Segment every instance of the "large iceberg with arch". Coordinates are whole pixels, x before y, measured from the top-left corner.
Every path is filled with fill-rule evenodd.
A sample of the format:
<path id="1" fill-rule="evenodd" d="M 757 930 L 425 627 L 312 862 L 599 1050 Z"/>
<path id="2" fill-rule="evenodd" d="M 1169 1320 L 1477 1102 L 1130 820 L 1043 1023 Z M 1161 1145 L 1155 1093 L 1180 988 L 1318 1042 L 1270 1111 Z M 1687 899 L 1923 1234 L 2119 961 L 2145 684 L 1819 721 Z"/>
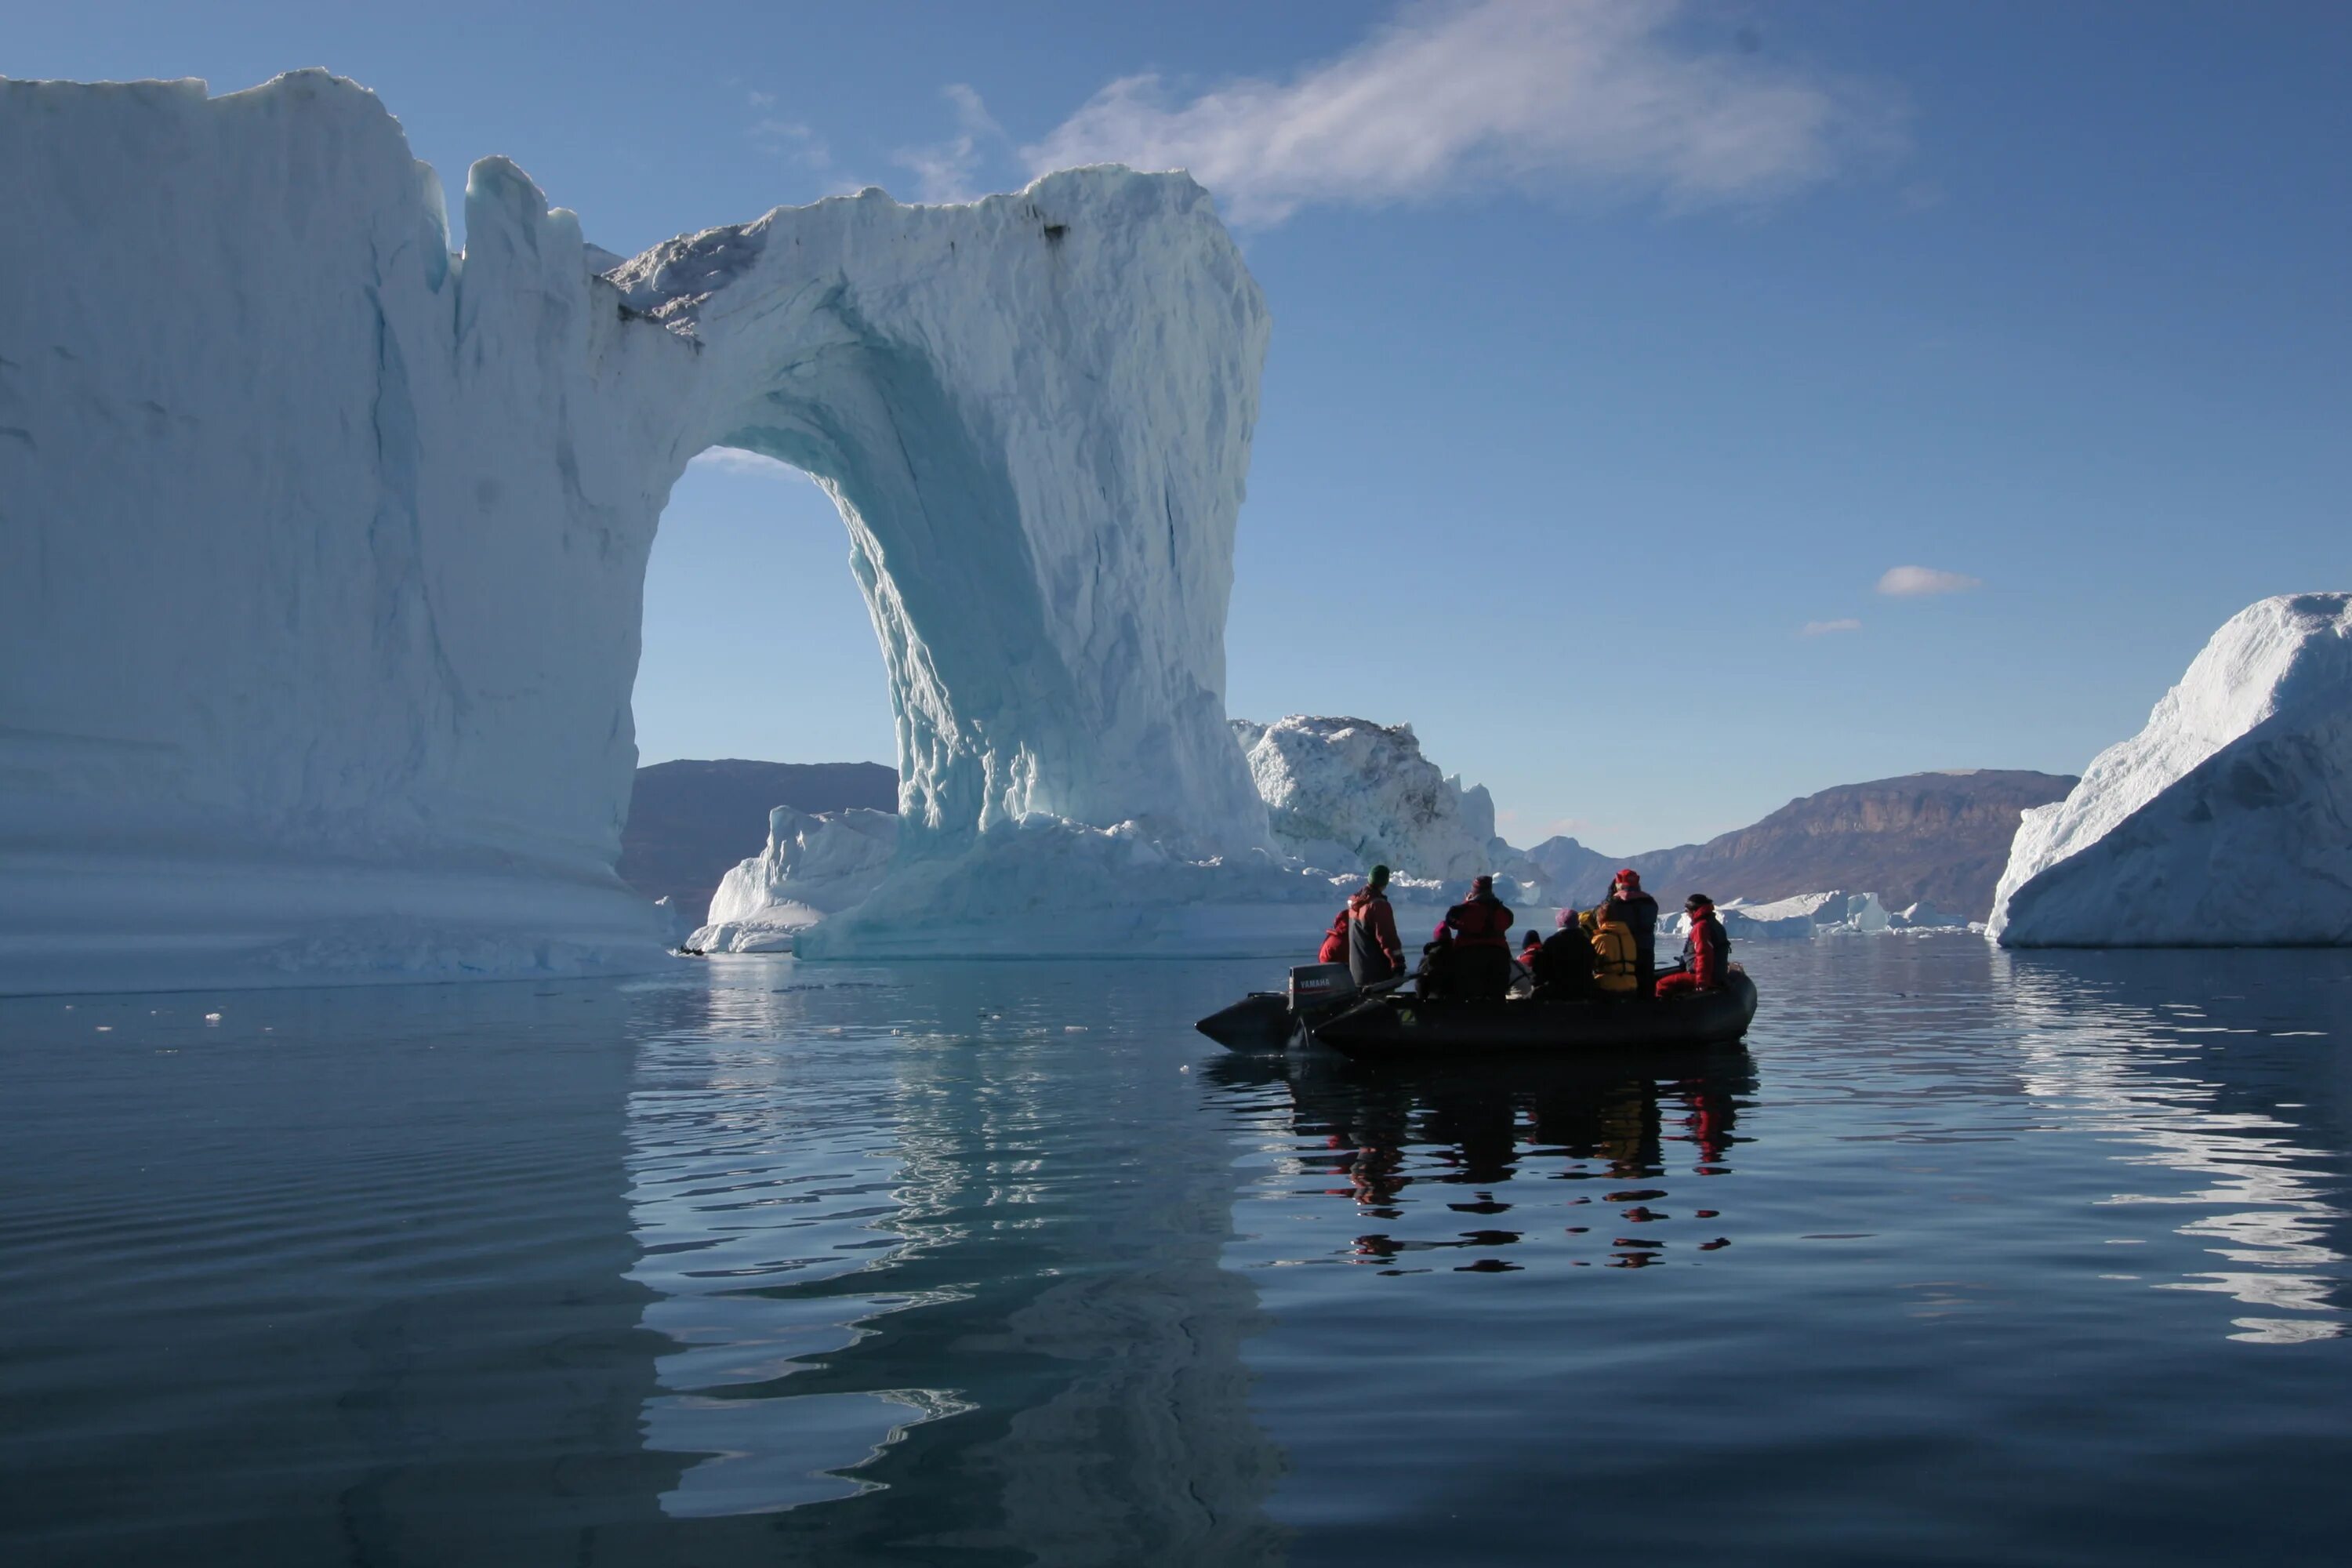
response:
<path id="1" fill-rule="evenodd" d="M 2155 708 L 2142 732 L 2099 753 L 2064 801 L 2025 811 L 1995 897 L 1988 934 L 2009 947 L 2352 945 L 2352 593 L 2315 593 L 2262 599 L 2227 621 Z"/>
<path id="2" fill-rule="evenodd" d="M 476 163 L 464 189 L 466 248 L 452 255 L 440 188 L 373 93 L 314 70 L 215 99 L 198 82 L 0 84 L 0 992 L 612 972 L 659 963 L 659 921 L 612 871 L 635 759 L 631 710 L 645 564 L 665 500 L 689 458 L 715 445 L 763 453 L 805 468 L 838 502 L 889 676 L 902 779 L 897 859 L 875 895 L 821 930 L 828 952 L 1074 951 L 1121 939 L 1103 917 L 1137 899 L 1255 906 L 1328 897 L 1328 887 L 1283 871 L 1223 706 L 1223 630 L 1268 314 L 1205 193 L 1187 176 L 1084 168 L 965 206 L 906 207 L 876 190 L 679 238 L 615 266 L 509 161 Z M 1125 934 L 1231 933 L 1240 917 L 1163 911 Z M 745 584 L 747 614 L 789 609 L 794 584 Z"/>

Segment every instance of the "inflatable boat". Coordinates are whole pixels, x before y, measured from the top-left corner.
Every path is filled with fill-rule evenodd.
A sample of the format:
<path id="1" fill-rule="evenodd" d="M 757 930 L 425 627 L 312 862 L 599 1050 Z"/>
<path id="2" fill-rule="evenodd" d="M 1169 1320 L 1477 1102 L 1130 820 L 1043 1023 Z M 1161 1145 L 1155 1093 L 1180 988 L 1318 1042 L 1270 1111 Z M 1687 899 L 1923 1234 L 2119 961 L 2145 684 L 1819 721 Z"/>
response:
<path id="1" fill-rule="evenodd" d="M 1276 1049 L 1310 1040 L 1361 1059 L 1500 1052 L 1549 1054 L 1722 1045 L 1742 1039 L 1758 1008 L 1758 990 L 1744 970 L 1735 963 L 1722 990 L 1657 1000 L 1541 1000 L 1517 997 L 1493 1003 L 1424 997 L 1405 991 L 1374 994 L 1328 982 L 1310 984 L 1302 999 L 1298 978 L 1310 971 L 1294 971 L 1290 993 L 1258 993 L 1196 1024 L 1198 1030 L 1234 1050 Z"/>

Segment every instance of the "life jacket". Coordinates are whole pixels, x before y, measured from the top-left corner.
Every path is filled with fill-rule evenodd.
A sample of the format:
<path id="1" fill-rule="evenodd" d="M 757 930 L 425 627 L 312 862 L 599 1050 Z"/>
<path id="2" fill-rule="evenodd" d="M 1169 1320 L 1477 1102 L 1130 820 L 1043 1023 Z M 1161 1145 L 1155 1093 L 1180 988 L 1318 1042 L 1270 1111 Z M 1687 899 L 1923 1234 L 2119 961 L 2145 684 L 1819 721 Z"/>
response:
<path id="1" fill-rule="evenodd" d="M 1637 952 L 1632 932 L 1620 921 L 1598 922 L 1593 938 L 1596 982 L 1602 991 L 1612 993 L 1631 993 L 1639 987 L 1639 967 Z"/>
<path id="2" fill-rule="evenodd" d="M 1496 947 L 1508 951 L 1507 933 L 1514 920 L 1513 910 L 1491 896 L 1475 899 L 1454 906 L 1447 911 L 1446 924 L 1454 931 L 1456 944 L 1466 947 Z"/>

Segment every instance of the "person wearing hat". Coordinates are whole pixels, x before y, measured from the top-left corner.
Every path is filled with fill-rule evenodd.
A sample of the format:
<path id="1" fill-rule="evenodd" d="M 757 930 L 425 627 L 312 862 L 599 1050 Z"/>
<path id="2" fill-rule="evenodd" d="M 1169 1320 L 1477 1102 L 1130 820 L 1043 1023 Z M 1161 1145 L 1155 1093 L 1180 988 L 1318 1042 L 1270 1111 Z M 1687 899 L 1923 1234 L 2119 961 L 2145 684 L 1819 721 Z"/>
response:
<path id="1" fill-rule="evenodd" d="M 1391 904 L 1385 891 L 1391 872 L 1386 865 L 1374 865 L 1367 883 L 1349 898 L 1348 908 L 1349 927 L 1348 959 L 1352 979 L 1359 987 L 1395 978 L 1404 973 L 1404 956 Z"/>
<path id="2" fill-rule="evenodd" d="M 1727 977 L 1729 942 L 1710 898 L 1695 892 L 1685 902 L 1690 924 L 1683 950 L 1684 969 L 1658 979 L 1654 994 L 1660 998 L 1721 989 Z"/>
<path id="3" fill-rule="evenodd" d="M 1495 896 L 1491 874 L 1475 877 L 1469 897 L 1448 910 L 1444 921 L 1453 937 L 1452 971 L 1457 994 L 1470 1000 L 1500 1000 L 1507 992 L 1512 979 L 1512 959 L 1507 933 L 1514 920 L 1513 911 Z"/>
<path id="4" fill-rule="evenodd" d="M 1594 954 L 1595 984 L 1603 995 L 1612 998 L 1631 999 L 1641 995 L 1637 948 L 1624 917 L 1624 905 L 1614 894 L 1601 904 L 1591 938 Z"/>
<path id="5" fill-rule="evenodd" d="M 1620 903 L 1622 919 L 1633 941 L 1637 968 L 1637 995 L 1649 997 L 1655 976 L 1655 934 L 1660 912 L 1655 898 L 1642 889 L 1640 876 L 1632 868 L 1621 869 L 1612 882 L 1611 896 Z"/>

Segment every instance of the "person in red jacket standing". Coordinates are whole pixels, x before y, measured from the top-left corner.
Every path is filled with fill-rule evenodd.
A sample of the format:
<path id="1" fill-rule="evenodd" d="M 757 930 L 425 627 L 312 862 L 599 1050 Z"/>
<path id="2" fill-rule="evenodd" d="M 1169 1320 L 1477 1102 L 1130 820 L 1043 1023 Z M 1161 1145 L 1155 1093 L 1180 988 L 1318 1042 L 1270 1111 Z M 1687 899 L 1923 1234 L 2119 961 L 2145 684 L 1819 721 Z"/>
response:
<path id="1" fill-rule="evenodd" d="M 1494 896 L 1491 875 L 1480 875 L 1475 879 L 1470 898 L 1448 910 L 1445 923 L 1453 934 L 1453 963 L 1456 993 L 1468 1000 L 1499 1000 L 1507 993 L 1512 978 L 1512 957 L 1507 935 L 1515 917 L 1512 910 Z"/>
<path id="2" fill-rule="evenodd" d="M 1385 889 L 1390 877 L 1390 868 L 1376 864 L 1366 885 L 1350 897 L 1348 907 L 1349 923 L 1348 960 L 1354 983 L 1361 986 L 1394 978 L 1404 973 L 1404 956 Z"/>
<path id="3" fill-rule="evenodd" d="M 1690 924 L 1684 949 L 1684 971 L 1664 976 L 1656 982 L 1655 994 L 1659 998 L 1717 990 L 1725 984 L 1729 941 L 1710 899 L 1702 894 L 1692 894 L 1685 903 Z"/>

